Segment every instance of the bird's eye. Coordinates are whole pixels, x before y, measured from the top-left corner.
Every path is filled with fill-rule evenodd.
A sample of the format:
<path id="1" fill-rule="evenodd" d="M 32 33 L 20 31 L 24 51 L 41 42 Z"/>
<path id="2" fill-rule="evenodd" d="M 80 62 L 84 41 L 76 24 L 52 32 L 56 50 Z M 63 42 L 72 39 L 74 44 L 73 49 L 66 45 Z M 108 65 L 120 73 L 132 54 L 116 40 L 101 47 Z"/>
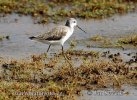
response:
<path id="1" fill-rule="evenodd" d="M 76 23 L 76 21 L 73 22 Z"/>

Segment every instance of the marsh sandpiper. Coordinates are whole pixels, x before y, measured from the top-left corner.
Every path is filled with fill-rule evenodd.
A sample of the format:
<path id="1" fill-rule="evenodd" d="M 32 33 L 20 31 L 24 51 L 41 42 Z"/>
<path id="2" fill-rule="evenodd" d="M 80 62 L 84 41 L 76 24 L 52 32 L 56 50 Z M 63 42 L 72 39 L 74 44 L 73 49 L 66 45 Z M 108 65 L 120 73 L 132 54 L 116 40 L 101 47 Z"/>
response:
<path id="1" fill-rule="evenodd" d="M 62 46 L 62 53 L 66 60 L 68 61 L 68 60 L 64 54 L 64 51 L 63 46 L 66 40 L 73 34 L 74 28 L 76 26 L 81 30 L 86 33 L 83 29 L 78 26 L 77 23 L 76 19 L 72 18 L 69 18 L 66 22 L 66 24 L 65 25 L 61 25 L 54 28 L 50 31 L 46 33 L 36 36 L 29 37 L 29 39 L 38 41 L 44 43 L 49 44 L 49 46 L 47 50 L 47 52 L 48 52 L 51 46 L 51 45 L 55 45 L 58 44 Z"/>

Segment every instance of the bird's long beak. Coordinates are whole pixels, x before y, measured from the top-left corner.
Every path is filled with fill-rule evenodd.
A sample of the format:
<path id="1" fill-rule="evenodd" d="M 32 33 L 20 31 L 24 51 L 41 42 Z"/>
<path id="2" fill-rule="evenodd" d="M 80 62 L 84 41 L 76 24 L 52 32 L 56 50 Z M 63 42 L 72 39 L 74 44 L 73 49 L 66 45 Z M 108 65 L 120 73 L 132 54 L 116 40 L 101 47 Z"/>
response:
<path id="1" fill-rule="evenodd" d="M 77 27 L 85 33 L 86 33 L 84 30 L 77 25 Z"/>

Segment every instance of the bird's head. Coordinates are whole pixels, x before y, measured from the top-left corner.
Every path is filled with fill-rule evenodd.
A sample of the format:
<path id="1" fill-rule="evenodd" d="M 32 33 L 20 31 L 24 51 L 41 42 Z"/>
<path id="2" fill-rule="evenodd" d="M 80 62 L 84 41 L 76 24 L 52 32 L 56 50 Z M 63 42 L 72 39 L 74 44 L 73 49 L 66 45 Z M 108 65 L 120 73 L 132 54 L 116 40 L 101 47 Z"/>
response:
<path id="1" fill-rule="evenodd" d="M 85 33 L 86 33 L 84 30 L 77 25 L 77 22 L 75 18 L 71 18 L 67 20 L 65 26 L 67 26 L 73 28 L 76 26 Z"/>

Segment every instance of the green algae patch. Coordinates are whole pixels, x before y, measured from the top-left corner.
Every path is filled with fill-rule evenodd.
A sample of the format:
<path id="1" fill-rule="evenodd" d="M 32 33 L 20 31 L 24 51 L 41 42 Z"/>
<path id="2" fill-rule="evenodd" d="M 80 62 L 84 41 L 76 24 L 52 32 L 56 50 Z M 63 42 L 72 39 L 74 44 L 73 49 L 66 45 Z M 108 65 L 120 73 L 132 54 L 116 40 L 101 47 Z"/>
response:
<path id="1" fill-rule="evenodd" d="M 134 48 L 135 50 L 137 43 L 137 37 L 136 33 L 129 33 L 122 36 L 122 35 L 109 36 L 103 35 L 98 34 L 94 35 L 87 39 L 85 43 L 86 47 L 90 48 L 92 47 L 107 48 L 120 48 L 122 49 L 131 48 L 129 49 Z"/>
<path id="2" fill-rule="evenodd" d="M 72 0 L 66 1 L 54 0 L 50 1 L 40 0 L 20 0 L 22 1 L 14 0 L 0 0 L 0 12 L 5 15 L 5 14 L 9 14 L 14 13 L 25 15 L 29 15 L 38 19 L 38 23 L 47 23 L 52 20 L 54 20 L 54 22 L 56 22 L 60 20 L 62 20 L 62 18 L 69 17 L 87 18 L 103 18 L 111 16 L 115 14 L 121 14 L 126 13 L 135 9 L 135 6 L 133 2 L 136 2 L 134 1 L 130 1 L 130 2 L 123 0 L 92 0 Z"/>
<path id="3" fill-rule="evenodd" d="M 122 38 L 118 40 L 118 43 L 123 44 L 130 44 L 136 46 L 137 44 L 137 35 L 133 34 L 135 35 L 129 35 L 128 37 Z"/>
<path id="4" fill-rule="evenodd" d="M 5 39 L 9 40 L 11 38 L 8 36 L 0 36 L 0 40 L 1 42 L 4 38 Z"/>

